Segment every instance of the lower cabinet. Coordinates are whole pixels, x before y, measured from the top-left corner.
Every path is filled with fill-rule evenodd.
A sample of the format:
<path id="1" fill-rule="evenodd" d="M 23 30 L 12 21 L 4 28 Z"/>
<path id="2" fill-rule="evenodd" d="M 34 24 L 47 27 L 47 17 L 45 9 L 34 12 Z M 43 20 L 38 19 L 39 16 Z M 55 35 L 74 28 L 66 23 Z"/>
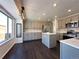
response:
<path id="1" fill-rule="evenodd" d="M 23 40 L 25 41 L 34 40 L 41 39 L 42 37 L 42 32 L 26 32 L 25 31 Z"/>
<path id="2" fill-rule="evenodd" d="M 73 47 L 69 45 L 62 43 L 60 43 L 60 59 L 79 59 L 79 49 Z"/>

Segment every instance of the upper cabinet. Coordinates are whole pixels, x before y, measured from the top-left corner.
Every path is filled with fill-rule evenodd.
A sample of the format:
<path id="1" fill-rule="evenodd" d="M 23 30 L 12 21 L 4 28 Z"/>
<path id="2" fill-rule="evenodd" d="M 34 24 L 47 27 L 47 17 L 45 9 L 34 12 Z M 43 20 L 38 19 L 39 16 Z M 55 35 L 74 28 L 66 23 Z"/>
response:
<path id="1" fill-rule="evenodd" d="M 75 15 L 77 16 L 68 17 L 64 19 L 58 20 L 58 29 L 62 29 L 71 28 L 78 28 L 79 26 L 79 15 Z"/>
<path id="2" fill-rule="evenodd" d="M 61 20 L 58 20 L 58 29 L 62 28 L 61 27 Z"/>
<path id="3" fill-rule="evenodd" d="M 58 20 L 58 29 L 64 29 L 65 28 L 66 20 L 62 19 L 63 20 Z"/>

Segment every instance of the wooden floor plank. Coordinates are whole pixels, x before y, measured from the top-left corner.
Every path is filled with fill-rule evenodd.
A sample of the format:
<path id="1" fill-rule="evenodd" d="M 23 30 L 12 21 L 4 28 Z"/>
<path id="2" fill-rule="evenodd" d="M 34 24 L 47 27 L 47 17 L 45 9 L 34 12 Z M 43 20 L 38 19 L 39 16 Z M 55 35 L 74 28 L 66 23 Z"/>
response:
<path id="1" fill-rule="evenodd" d="M 50 49 L 49 49 L 41 43 L 41 40 L 37 40 L 39 41 L 33 41 L 27 42 L 20 44 L 16 44 L 9 52 L 3 59 L 59 59 L 59 45 L 58 43 L 57 47 Z"/>

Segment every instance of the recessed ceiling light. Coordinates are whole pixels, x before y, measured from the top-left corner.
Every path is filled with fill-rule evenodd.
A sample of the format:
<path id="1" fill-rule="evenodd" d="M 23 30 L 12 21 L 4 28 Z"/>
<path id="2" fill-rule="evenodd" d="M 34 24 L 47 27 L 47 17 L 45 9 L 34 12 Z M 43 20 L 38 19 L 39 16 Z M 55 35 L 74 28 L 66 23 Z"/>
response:
<path id="1" fill-rule="evenodd" d="M 45 16 L 47 14 L 45 13 L 41 14 Z"/>
<path id="2" fill-rule="evenodd" d="M 71 9 L 69 9 L 68 12 L 71 12 Z"/>
<path id="3" fill-rule="evenodd" d="M 57 4 L 55 3 L 53 5 L 55 8 Z"/>

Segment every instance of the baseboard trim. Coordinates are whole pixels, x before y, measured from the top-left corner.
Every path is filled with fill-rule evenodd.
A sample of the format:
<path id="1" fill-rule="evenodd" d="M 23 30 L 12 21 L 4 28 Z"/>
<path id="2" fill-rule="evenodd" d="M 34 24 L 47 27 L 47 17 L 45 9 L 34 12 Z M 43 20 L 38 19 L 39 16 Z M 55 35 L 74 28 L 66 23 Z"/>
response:
<path id="1" fill-rule="evenodd" d="M 25 43 L 35 41 L 41 41 L 43 39 L 36 39 L 38 40 L 33 40 L 23 41 L 23 43 Z"/>

